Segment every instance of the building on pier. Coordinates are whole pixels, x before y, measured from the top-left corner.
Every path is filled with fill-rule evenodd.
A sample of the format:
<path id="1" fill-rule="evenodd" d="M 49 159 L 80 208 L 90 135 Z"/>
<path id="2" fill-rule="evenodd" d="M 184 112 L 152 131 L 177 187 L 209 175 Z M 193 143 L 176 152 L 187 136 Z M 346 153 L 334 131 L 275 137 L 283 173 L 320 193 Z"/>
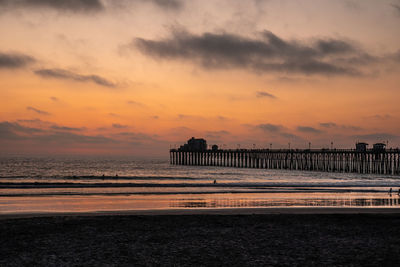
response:
<path id="1" fill-rule="evenodd" d="M 361 142 L 357 142 L 359 143 L 356 143 L 356 151 L 359 152 L 365 152 L 367 151 L 368 143 Z"/>
<path id="2" fill-rule="evenodd" d="M 206 140 L 201 138 L 197 139 L 193 137 L 187 141 L 187 144 L 185 144 L 178 149 L 181 151 L 203 151 L 207 150 L 207 144 Z"/>
<path id="3" fill-rule="evenodd" d="M 376 152 L 384 152 L 386 147 L 386 144 L 382 143 L 377 143 L 373 145 L 373 151 Z"/>

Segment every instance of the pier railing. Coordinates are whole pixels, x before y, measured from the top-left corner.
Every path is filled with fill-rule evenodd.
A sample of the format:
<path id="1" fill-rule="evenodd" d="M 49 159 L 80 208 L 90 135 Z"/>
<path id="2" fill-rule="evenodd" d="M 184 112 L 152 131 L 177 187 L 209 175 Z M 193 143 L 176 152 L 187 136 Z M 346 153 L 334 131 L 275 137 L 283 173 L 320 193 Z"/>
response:
<path id="1" fill-rule="evenodd" d="M 247 168 L 279 169 L 336 172 L 343 172 L 366 173 L 377 174 L 400 175 L 400 149 L 388 149 L 380 151 L 369 149 L 365 151 L 359 151 L 351 149 L 306 149 L 302 150 L 298 149 L 234 149 L 214 150 L 192 151 L 186 151 L 178 149 L 170 149 L 170 163 L 174 165 L 215 166 Z"/>

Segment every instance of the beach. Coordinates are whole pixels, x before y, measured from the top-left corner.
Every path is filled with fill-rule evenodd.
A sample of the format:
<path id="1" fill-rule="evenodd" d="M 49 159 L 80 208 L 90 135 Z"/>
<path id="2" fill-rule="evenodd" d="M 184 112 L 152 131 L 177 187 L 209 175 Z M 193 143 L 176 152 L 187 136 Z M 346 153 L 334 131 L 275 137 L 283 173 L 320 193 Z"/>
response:
<path id="1" fill-rule="evenodd" d="M 250 209 L 174 211 L 136 211 L 120 213 L 44 214 L 25 214 L 2 216 L 0 222 L 0 230 L 2 234 L 0 249 L 0 266 L 25 266 L 29 265 L 50 266 L 71 266 L 78 265 L 93 266 L 104 265 L 119 266 L 128 265 L 151 266 L 214 266 L 218 265 L 245 266 L 305 266 L 325 265 L 356 266 L 396 265 L 400 260 L 400 213 L 393 209 Z"/>
<path id="2" fill-rule="evenodd" d="M 0 162 L 0 266 L 236 266 L 364 266 L 397 265 L 400 260 L 400 198 L 397 191 L 400 187 L 399 177 L 394 176 L 271 170 L 212 167 L 172 166 L 166 160 L 154 161 L 150 160 L 71 158 L 37 159 L 9 158 Z"/>

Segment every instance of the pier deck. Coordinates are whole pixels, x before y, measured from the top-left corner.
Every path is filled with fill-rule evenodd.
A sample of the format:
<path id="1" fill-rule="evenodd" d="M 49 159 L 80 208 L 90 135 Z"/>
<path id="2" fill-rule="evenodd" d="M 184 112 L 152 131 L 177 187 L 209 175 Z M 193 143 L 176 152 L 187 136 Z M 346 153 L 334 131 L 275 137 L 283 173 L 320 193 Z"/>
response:
<path id="1" fill-rule="evenodd" d="M 170 149 L 170 163 L 174 165 L 215 166 L 246 168 L 274 169 L 297 170 L 355 173 L 376 174 L 400 175 L 400 149 L 387 149 L 383 151 L 377 151 L 370 149 L 364 151 L 360 151 L 349 149 L 307 149 L 303 150 L 295 149 L 235 149 L 213 150 L 189 151 L 178 149 Z"/>

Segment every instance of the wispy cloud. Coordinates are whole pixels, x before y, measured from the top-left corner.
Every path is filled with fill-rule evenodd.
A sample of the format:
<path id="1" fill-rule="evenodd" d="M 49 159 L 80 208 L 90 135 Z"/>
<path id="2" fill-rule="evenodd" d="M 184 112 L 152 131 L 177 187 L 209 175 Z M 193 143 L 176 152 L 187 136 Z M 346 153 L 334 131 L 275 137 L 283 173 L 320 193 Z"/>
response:
<path id="1" fill-rule="evenodd" d="M 297 129 L 299 132 L 308 133 L 318 134 L 323 132 L 322 131 L 318 129 L 308 126 L 298 126 Z"/>
<path id="2" fill-rule="evenodd" d="M 266 133 L 279 136 L 286 138 L 299 138 L 299 137 L 289 132 L 287 128 L 281 125 L 266 123 L 264 124 L 260 124 L 255 126 L 255 128 L 261 130 Z"/>
<path id="3" fill-rule="evenodd" d="M 261 124 L 257 125 L 258 128 L 264 131 L 269 132 L 275 132 L 273 133 L 280 132 L 283 128 L 283 126 L 279 125 L 272 124 L 268 123 L 264 124 Z"/>
<path id="4" fill-rule="evenodd" d="M 276 99 L 276 96 L 265 91 L 257 91 L 256 94 L 257 97 L 260 98 L 267 98 Z"/>
<path id="5" fill-rule="evenodd" d="M 40 110 L 36 108 L 29 106 L 28 105 L 27 110 L 32 111 L 38 114 L 43 115 L 50 115 L 50 113 L 42 110 Z"/>
<path id="6" fill-rule="evenodd" d="M 63 126 L 53 125 L 49 128 L 51 129 L 59 131 L 81 131 L 85 130 L 85 128 L 81 128 L 71 127 Z"/>
<path id="7" fill-rule="evenodd" d="M 320 126 L 326 128 L 332 128 L 337 127 L 337 124 L 332 122 L 327 122 L 323 123 L 320 123 Z"/>
<path id="8" fill-rule="evenodd" d="M 89 75 L 84 75 L 70 71 L 62 69 L 41 69 L 34 71 L 35 74 L 44 78 L 52 78 L 57 79 L 70 80 L 78 82 L 92 82 L 96 84 L 101 86 L 113 88 L 116 87 L 116 84 L 110 81 L 103 77 L 96 75 L 91 74 Z"/>
<path id="9" fill-rule="evenodd" d="M 387 120 L 393 118 L 393 116 L 389 114 L 374 114 L 376 115 L 372 115 L 365 118 L 370 119 L 383 120 Z"/>
<path id="10" fill-rule="evenodd" d="M 324 128 L 330 129 L 334 129 L 351 130 L 355 131 L 362 130 L 362 128 L 358 126 L 350 125 L 339 125 L 333 122 L 323 122 L 325 123 L 320 123 L 319 125 Z"/>
<path id="11" fill-rule="evenodd" d="M 127 104 L 134 106 L 142 107 L 146 107 L 145 106 L 143 103 L 137 101 L 129 100 L 128 99 Z"/>
<path id="12" fill-rule="evenodd" d="M 116 123 L 112 124 L 112 127 L 118 129 L 125 129 L 129 127 L 127 125 L 117 124 L 119 123 Z"/>
<path id="13" fill-rule="evenodd" d="M 352 136 L 357 139 L 362 141 L 363 140 L 377 142 L 382 142 L 388 140 L 398 139 L 399 137 L 399 136 L 389 133 L 370 133 L 372 134 L 356 135 Z"/>

